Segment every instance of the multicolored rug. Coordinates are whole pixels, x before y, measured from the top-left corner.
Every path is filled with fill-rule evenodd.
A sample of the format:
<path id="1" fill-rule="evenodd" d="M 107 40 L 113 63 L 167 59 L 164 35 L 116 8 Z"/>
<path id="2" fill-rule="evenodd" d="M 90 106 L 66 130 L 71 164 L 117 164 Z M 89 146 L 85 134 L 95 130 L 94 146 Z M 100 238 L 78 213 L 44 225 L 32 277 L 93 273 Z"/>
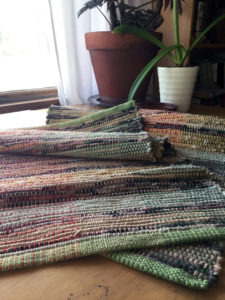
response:
<path id="1" fill-rule="evenodd" d="M 48 110 L 46 120 L 46 124 L 50 125 L 53 124 L 64 122 L 76 119 L 90 114 L 90 106 L 85 106 L 84 108 L 81 104 L 79 107 L 69 106 L 65 106 L 51 105 Z M 176 106 L 171 104 L 163 103 L 156 103 L 145 102 L 141 103 L 138 103 L 138 109 L 143 108 L 150 110 L 158 111 L 162 112 L 162 110 L 171 111 L 176 111 Z M 91 110 L 93 114 L 93 110 L 99 111 L 104 109 L 100 106 L 93 106 L 92 105 Z"/>
<path id="2" fill-rule="evenodd" d="M 145 248 L 153 246 L 182 243 L 207 239 L 219 239 L 225 237 L 225 197 L 220 187 L 210 180 L 207 170 L 201 167 L 181 165 L 177 166 L 150 166 L 144 163 L 140 164 L 110 161 L 100 161 L 96 162 L 85 160 L 26 156 L 0 155 L 0 188 L 1 224 L 0 267 L 2 271 L 54 262 L 97 253 L 135 248 Z"/>
<path id="3" fill-rule="evenodd" d="M 175 154 L 163 136 L 151 138 L 147 133 L 139 132 L 142 126 L 133 100 L 118 107 L 69 121 L 33 129 L 4 131 L 0 133 L 0 214 L 1 218 L 0 257 L 0 269 L 4 271 L 56 262 L 81 256 L 120 250 L 107 255 L 111 258 L 151 274 L 193 287 L 204 288 L 216 281 L 219 261 L 224 247 L 221 242 L 207 242 L 225 238 L 225 195 L 220 186 L 213 180 L 207 169 L 201 166 L 179 164 L 168 165 L 170 156 Z M 178 245 L 202 240 L 201 244 Z M 80 158 L 68 158 L 58 156 L 82 157 Z M 74 131 L 93 131 L 95 133 Z M 155 111 L 158 116 L 163 112 Z M 98 132 L 106 130 L 111 133 Z M 96 161 L 92 158 L 102 158 Z M 125 248 L 132 250 L 124 252 Z M 151 248 L 158 246 L 162 248 Z"/>
<path id="4" fill-rule="evenodd" d="M 186 285 L 190 287 L 200 288 L 204 288 L 214 284 L 218 277 L 219 265 L 224 247 L 222 242 L 209 242 L 205 243 L 170 247 L 144 250 L 134 250 L 130 252 L 109 253 L 108 257 L 133 267 L 139 270 L 144 271 L 162 278 Z M 196 151 L 196 146 L 204 146 L 208 140 L 204 134 L 213 135 L 215 140 L 217 134 L 214 130 L 215 124 L 219 125 L 221 130 L 225 131 L 224 120 L 219 118 L 177 113 L 159 110 L 139 109 L 139 115 L 143 117 L 145 126 L 144 129 L 155 136 L 168 136 L 170 142 L 173 143 L 177 150 L 182 152 L 192 163 L 210 168 L 212 177 L 223 186 L 225 181 L 224 154 L 219 152 L 215 153 L 208 152 L 202 151 Z M 71 107 L 65 111 L 63 107 L 50 107 L 48 112 L 49 122 L 55 123 L 63 116 L 64 120 L 78 116 L 82 112 Z M 88 114 L 88 110 L 82 113 Z M 182 144 L 177 142 L 183 140 Z M 57 119 L 56 112 L 59 114 Z"/>
<path id="5" fill-rule="evenodd" d="M 80 110 L 81 117 L 77 118 L 78 111 L 74 109 L 66 109 L 66 111 L 70 111 L 69 121 L 65 122 L 58 122 L 54 124 L 50 124 L 42 127 L 38 127 L 38 129 L 49 130 L 62 130 L 96 132 L 102 131 L 111 132 L 139 132 L 143 126 L 142 119 L 137 113 L 137 109 L 136 105 L 134 101 L 129 101 L 120 105 L 110 108 L 106 110 L 97 111 L 93 113 L 88 113 L 84 115 L 83 110 Z M 63 118 L 65 118 L 65 107 L 63 107 L 63 110 L 58 108 L 58 116 L 60 116 L 63 114 Z M 48 122 L 48 117 L 52 110 L 50 107 L 47 118 L 47 124 Z M 74 117 L 71 121 L 72 114 Z"/>
<path id="6" fill-rule="evenodd" d="M 221 186 L 225 187 L 225 118 L 220 118 L 211 116 L 198 115 L 183 113 L 159 111 L 158 113 L 144 109 L 140 109 L 139 114 L 143 117 L 144 129 L 154 137 L 167 137 L 169 141 L 177 151 L 189 159 L 192 164 L 205 166 L 211 170 L 215 180 L 220 183 Z"/>
<path id="7" fill-rule="evenodd" d="M 48 110 L 46 120 L 46 124 L 50 125 L 52 124 L 56 124 L 62 122 L 67 122 L 67 121 L 76 119 L 87 115 L 90 114 L 90 110 L 83 108 L 85 109 L 80 109 L 70 106 L 65 106 L 51 105 Z"/>
<path id="8" fill-rule="evenodd" d="M 15 153 L 39 155 L 64 156 L 82 158 L 133 160 L 143 160 L 155 162 L 160 161 L 167 158 L 170 159 L 171 155 L 175 156 L 175 152 L 165 138 L 152 138 L 147 132 L 141 131 L 139 133 L 111 132 L 89 132 L 41 130 L 23 130 L 7 130 L 0 132 L 0 153 Z"/>
<path id="9" fill-rule="evenodd" d="M 220 183 L 221 186 L 225 187 L 225 170 L 224 166 L 225 162 L 225 119 L 212 116 L 197 115 L 193 114 L 181 113 L 156 109 L 147 109 L 139 108 L 138 113 L 140 118 L 143 118 L 144 130 L 148 132 L 153 136 L 158 137 L 168 137 L 169 141 L 183 157 L 188 158 L 191 163 L 204 166 L 212 171 L 212 175 L 216 181 Z M 56 123 L 60 120 L 67 120 L 90 114 L 88 110 L 82 110 L 70 107 L 51 106 L 48 111 L 47 118 L 47 123 Z M 131 100 L 130 104 L 134 104 Z"/>

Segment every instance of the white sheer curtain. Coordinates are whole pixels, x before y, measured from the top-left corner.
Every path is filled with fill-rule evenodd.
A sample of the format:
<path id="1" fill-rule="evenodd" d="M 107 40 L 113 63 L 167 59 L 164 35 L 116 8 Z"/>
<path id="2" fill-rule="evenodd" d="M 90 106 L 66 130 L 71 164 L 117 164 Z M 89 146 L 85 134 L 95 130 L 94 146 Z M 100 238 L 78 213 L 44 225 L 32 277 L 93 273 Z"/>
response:
<path id="1" fill-rule="evenodd" d="M 51 12 L 55 45 L 60 77 L 58 87 L 60 101 L 61 105 L 69 105 L 85 103 L 90 95 L 97 94 L 97 88 L 90 61 L 89 54 L 85 47 L 84 33 L 92 31 L 103 31 L 109 29 L 104 19 L 100 16 L 98 11 L 94 10 L 87 11 L 78 20 L 77 13 L 86 1 L 82 0 L 49 0 Z"/>
<path id="2" fill-rule="evenodd" d="M 61 105 L 73 105 L 87 102 L 88 97 L 98 93 L 95 78 L 93 73 L 88 51 L 86 49 L 84 35 L 87 32 L 110 30 L 106 20 L 101 15 L 97 9 L 93 9 L 86 12 L 78 18 L 77 13 L 87 0 L 49 0 L 51 13 L 55 46 L 59 71 L 60 76 L 59 77 L 58 91 Z M 146 2 L 142 0 L 129 0 L 125 2 L 136 5 Z M 104 9 L 106 10 L 106 5 L 104 5 Z"/>

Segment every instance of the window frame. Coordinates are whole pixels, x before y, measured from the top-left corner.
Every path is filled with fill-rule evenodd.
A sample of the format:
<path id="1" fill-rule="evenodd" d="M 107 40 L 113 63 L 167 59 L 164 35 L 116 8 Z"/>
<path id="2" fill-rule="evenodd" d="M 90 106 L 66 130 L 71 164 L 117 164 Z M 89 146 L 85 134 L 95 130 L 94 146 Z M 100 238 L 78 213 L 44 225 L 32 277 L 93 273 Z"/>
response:
<path id="1" fill-rule="evenodd" d="M 58 106 L 59 102 L 57 87 L 49 87 L 47 88 L 43 88 L 24 90 L 9 91 L 5 92 L 0 92 L 0 114 L 25 110 L 39 109 L 46 108 L 53 104 Z"/>

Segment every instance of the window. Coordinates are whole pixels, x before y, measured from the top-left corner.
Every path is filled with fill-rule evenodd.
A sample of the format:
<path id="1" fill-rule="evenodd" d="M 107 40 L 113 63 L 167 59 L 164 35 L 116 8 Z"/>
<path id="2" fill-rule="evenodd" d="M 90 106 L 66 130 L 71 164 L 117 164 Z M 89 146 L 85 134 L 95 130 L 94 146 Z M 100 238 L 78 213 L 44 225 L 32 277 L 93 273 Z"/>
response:
<path id="1" fill-rule="evenodd" d="M 34 89 L 38 89 L 36 94 L 39 94 L 40 89 L 48 87 L 55 87 L 57 82 L 57 71 L 53 40 L 51 28 L 51 21 L 48 0 L 0 0 L 0 93 L 7 92 L 7 99 L 10 99 L 9 95 L 9 91 L 27 90 L 25 99 L 29 97 L 29 90 L 33 96 L 30 99 L 34 98 Z M 0 102 L 6 102 L 0 94 Z M 42 95 L 46 93 L 41 90 Z M 52 89 L 50 89 L 52 95 Z"/>

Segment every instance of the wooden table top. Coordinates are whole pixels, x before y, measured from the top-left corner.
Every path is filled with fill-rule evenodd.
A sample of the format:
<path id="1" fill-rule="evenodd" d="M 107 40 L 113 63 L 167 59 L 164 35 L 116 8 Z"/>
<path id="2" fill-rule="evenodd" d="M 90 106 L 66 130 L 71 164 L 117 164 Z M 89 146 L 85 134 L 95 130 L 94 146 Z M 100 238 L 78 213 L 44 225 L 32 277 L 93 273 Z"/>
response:
<path id="1" fill-rule="evenodd" d="M 94 256 L 90 257 L 86 257 L 46 266 L 14 271 L 0 274 L 0 300 L 18 300 L 22 299 L 43 300 L 59 299 L 72 300 L 88 299 L 93 300 L 103 299 L 114 300 L 123 300 L 127 299 L 132 300 L 204 300 L 225 300 L 225 264 L 223 264 L 219 282 L 215 286 L 204 291 L 193 290 L 164 280 L 159 279 L 109 260 L 100 256 Z M 0 128 L 19 127 L 39 125 L 44 124 L 46 114 L 46 110 L 41 110 L 6 114 L 8 115 L 0 115 Z M 225 109 L 216 108 L 204 108 L 192 107 L 192 112 L 203 113 L 211 113 L 225 116 Z"/>
<path id="2" fill-rule="evenodd" d="M 204 291 L 199 291 L 193 290 L 162 280 L 141 272 L 132 269 L 99 256 L 93 256 L 45 266 L 29 269 L 19 270 L 7 273 L 0 274 L 0 300 L 18 300 L 23 299 L 40 300 L 84 300 L 123 300 L 127 299 L 132 300 L 225 300 L 225 267 L 223 269 L 219 283 L 214 287 Z"/>

